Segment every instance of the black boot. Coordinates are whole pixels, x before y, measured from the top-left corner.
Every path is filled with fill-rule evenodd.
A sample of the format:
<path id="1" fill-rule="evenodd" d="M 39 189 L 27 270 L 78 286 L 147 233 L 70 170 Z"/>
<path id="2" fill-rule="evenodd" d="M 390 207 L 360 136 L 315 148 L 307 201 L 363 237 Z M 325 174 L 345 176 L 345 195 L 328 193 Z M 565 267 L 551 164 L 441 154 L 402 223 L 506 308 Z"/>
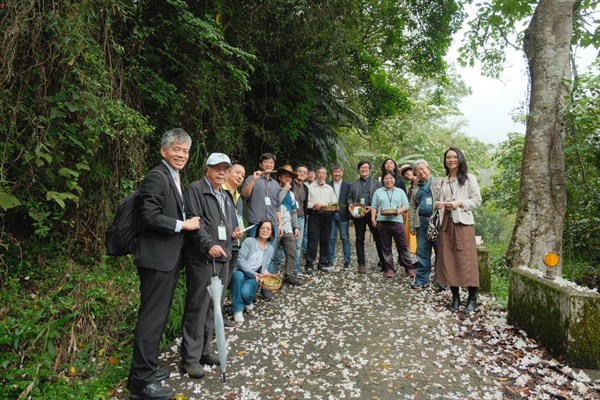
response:
<path id="1" fill-rule="evenodd" d="M 452 301 L 448 308 L 449 309 L 451 313 L 455 313 L 458 309 L 460 305 L 460 299 L 459 288 L 457 287 L 451 287 L 452 295 Z"/>
<path id="2" fill-rule="evenodd" d="M 469 296 L 467 300 L 467 304 L 465 307 L 464 311 L 465 315 L 471 315 L 475 313 L 476 311 L 476 298 L 477 288 L 475 287 L 470 287 L 468 288 L 469 294 Z"/>

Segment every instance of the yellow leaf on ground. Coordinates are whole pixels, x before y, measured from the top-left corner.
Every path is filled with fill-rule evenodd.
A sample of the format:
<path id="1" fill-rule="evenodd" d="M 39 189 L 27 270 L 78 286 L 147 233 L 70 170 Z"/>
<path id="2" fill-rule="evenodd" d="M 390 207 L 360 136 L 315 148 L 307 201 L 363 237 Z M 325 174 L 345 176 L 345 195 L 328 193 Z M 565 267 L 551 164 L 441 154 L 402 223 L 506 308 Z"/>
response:
<path id="1" fill-rule="evenodd" d="M 388 362 L 384 362 L 380 364 L 381 368 L 386 369 L 387 369 L 391 368 L 391 364 L 387 363 Z"/>
<path id="2" fill-rule="evenodd" d="M 75 367 L 71 366 L 69 370 L 69 371 L 72 376 L 76 375 L 77 371 Z"/>
<path id="3" fill-rule="evenodd" d="M 118 364 L 119 362 L 118 358 L 115 356 L 111 356 L 109 359 L 109 365 L 114 366 Z"/>

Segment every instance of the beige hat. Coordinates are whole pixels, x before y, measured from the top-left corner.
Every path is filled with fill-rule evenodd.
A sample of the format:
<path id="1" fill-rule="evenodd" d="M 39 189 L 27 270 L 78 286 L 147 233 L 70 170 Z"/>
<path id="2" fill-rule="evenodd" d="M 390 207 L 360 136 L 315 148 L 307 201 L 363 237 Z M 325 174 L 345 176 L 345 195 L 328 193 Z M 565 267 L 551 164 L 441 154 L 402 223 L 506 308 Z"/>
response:
<path id="1" fill-rule="evenodd" d="M 281 167 L 277 169 L 277 176 L 279 179 L 279 175 L 283 173 L 290 174 L 292 177 L 292 179 L 296 179 L 298 175 L 294 172 L 291 166 L 286 164 Z"/>
<path id="2" fill-rule="evenodd" d="M 399 169 L 399 175 L 402 176 L 403 176 L 404 172 L 409 169 L 412 169 L 412 165 L 408 164 L 403 164 Z"/>

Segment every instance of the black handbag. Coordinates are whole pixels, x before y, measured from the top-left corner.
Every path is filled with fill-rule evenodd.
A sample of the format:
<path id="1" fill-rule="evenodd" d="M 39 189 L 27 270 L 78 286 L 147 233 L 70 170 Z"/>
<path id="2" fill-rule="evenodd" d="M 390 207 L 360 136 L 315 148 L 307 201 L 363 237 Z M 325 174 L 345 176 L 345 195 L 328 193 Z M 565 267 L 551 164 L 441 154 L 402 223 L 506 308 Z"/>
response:
<path id="1" fill-rule="evenodd" d="M 430 241 L 436 241 L 439 235 L 439 213 L 437 209 L 436 209 L 432 215 L 430 216 L 427 228 L 426 235 L 427 239 Z"/>

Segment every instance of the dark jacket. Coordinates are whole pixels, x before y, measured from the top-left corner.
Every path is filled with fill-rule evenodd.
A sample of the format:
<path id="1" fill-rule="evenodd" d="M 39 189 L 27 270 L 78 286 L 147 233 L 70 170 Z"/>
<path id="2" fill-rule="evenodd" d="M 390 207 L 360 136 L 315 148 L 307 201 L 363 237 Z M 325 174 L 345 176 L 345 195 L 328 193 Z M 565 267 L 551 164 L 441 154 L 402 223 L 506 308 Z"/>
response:
<path id="1" fill-rule="evenodd" d="M 178 191 L 169 169 L 165 164 L 161 163 L 147 174 L 142 183 L 137 200 L 140 208 L 142 222 L 144 227 L 140 235 L 135 255 L 135 264 L 140 267 L 166 272 L 170 271 L 177 266 L 181 259 L 181 253 L 184 242 L 184 233 L 175 231 L 177 220 L 183 220 L 183 200 Z"/>
<path id="2" fill-rule="evenodd" d="M 205 178 L 194 182 L 189 186 L 186 192 L 187 209 L 188 219 L 198 215 L 201 218 L 199 230 L 188 233 L 186 237 L 186 241 L 185 256 L 199 259 L 205 262 L 211 262 L 212 258 L 208 255 L 208 251 L 215 245 L 220 245 L 226 252 L 229 256 L 216 259 L 219 262 L 226 262 L 231 257 L 232 251 L 232 236 L 233 228 L 232 219 L 231 210 L 233 206 L 231 202 L 231 197 L 221 188 L 227 216 L 224 216 L 221 210 L 220 204 L 207 179 Z M 226 229 L 225 240 L 219 240 L 218 231 L 220 225 L 224 225 Z"/>
<path id="3" fill-rule="evenodd" d="M 338 203 L 340 203 L 340 208 L 339 213 L 341 221 L 348 221 L 350 218 L 350 214 L 347 206 L 343 206 L 348 204 L 348 198 L 350 193 L 351 185 L 346 181 L 342 179 L 340 190 Z M 333 180 L 328 183 L 334 189 L 334 193 L 335 191 L 334 184 Z"/>
<path id="4" fill-rule="evenodd" d="M 294 179 L 292 189 L 295 195 L 297 203 L 298 201 L 297 217 L 300 218 L 306 216 L 308 208 L 307 209 L 308 197 L 309 192 L 308 187 L 303 183 L 299 184 Z"/>
<path id="5" fill-rule="evenodd" d="M 350 205 L 354 203 L 359 203 L 363 197 L 362 193 L 362 189 L 363 181 L 359 178 L 351 184 L 351 186 L 348 197 L 347 204 Z M 370 207 L 374 192 L 380 187 L 381 187 L 381 183 L 375 179 L 371 178 L 369 188 L 369 196 L 365 200 L 365 205 Z"/>

